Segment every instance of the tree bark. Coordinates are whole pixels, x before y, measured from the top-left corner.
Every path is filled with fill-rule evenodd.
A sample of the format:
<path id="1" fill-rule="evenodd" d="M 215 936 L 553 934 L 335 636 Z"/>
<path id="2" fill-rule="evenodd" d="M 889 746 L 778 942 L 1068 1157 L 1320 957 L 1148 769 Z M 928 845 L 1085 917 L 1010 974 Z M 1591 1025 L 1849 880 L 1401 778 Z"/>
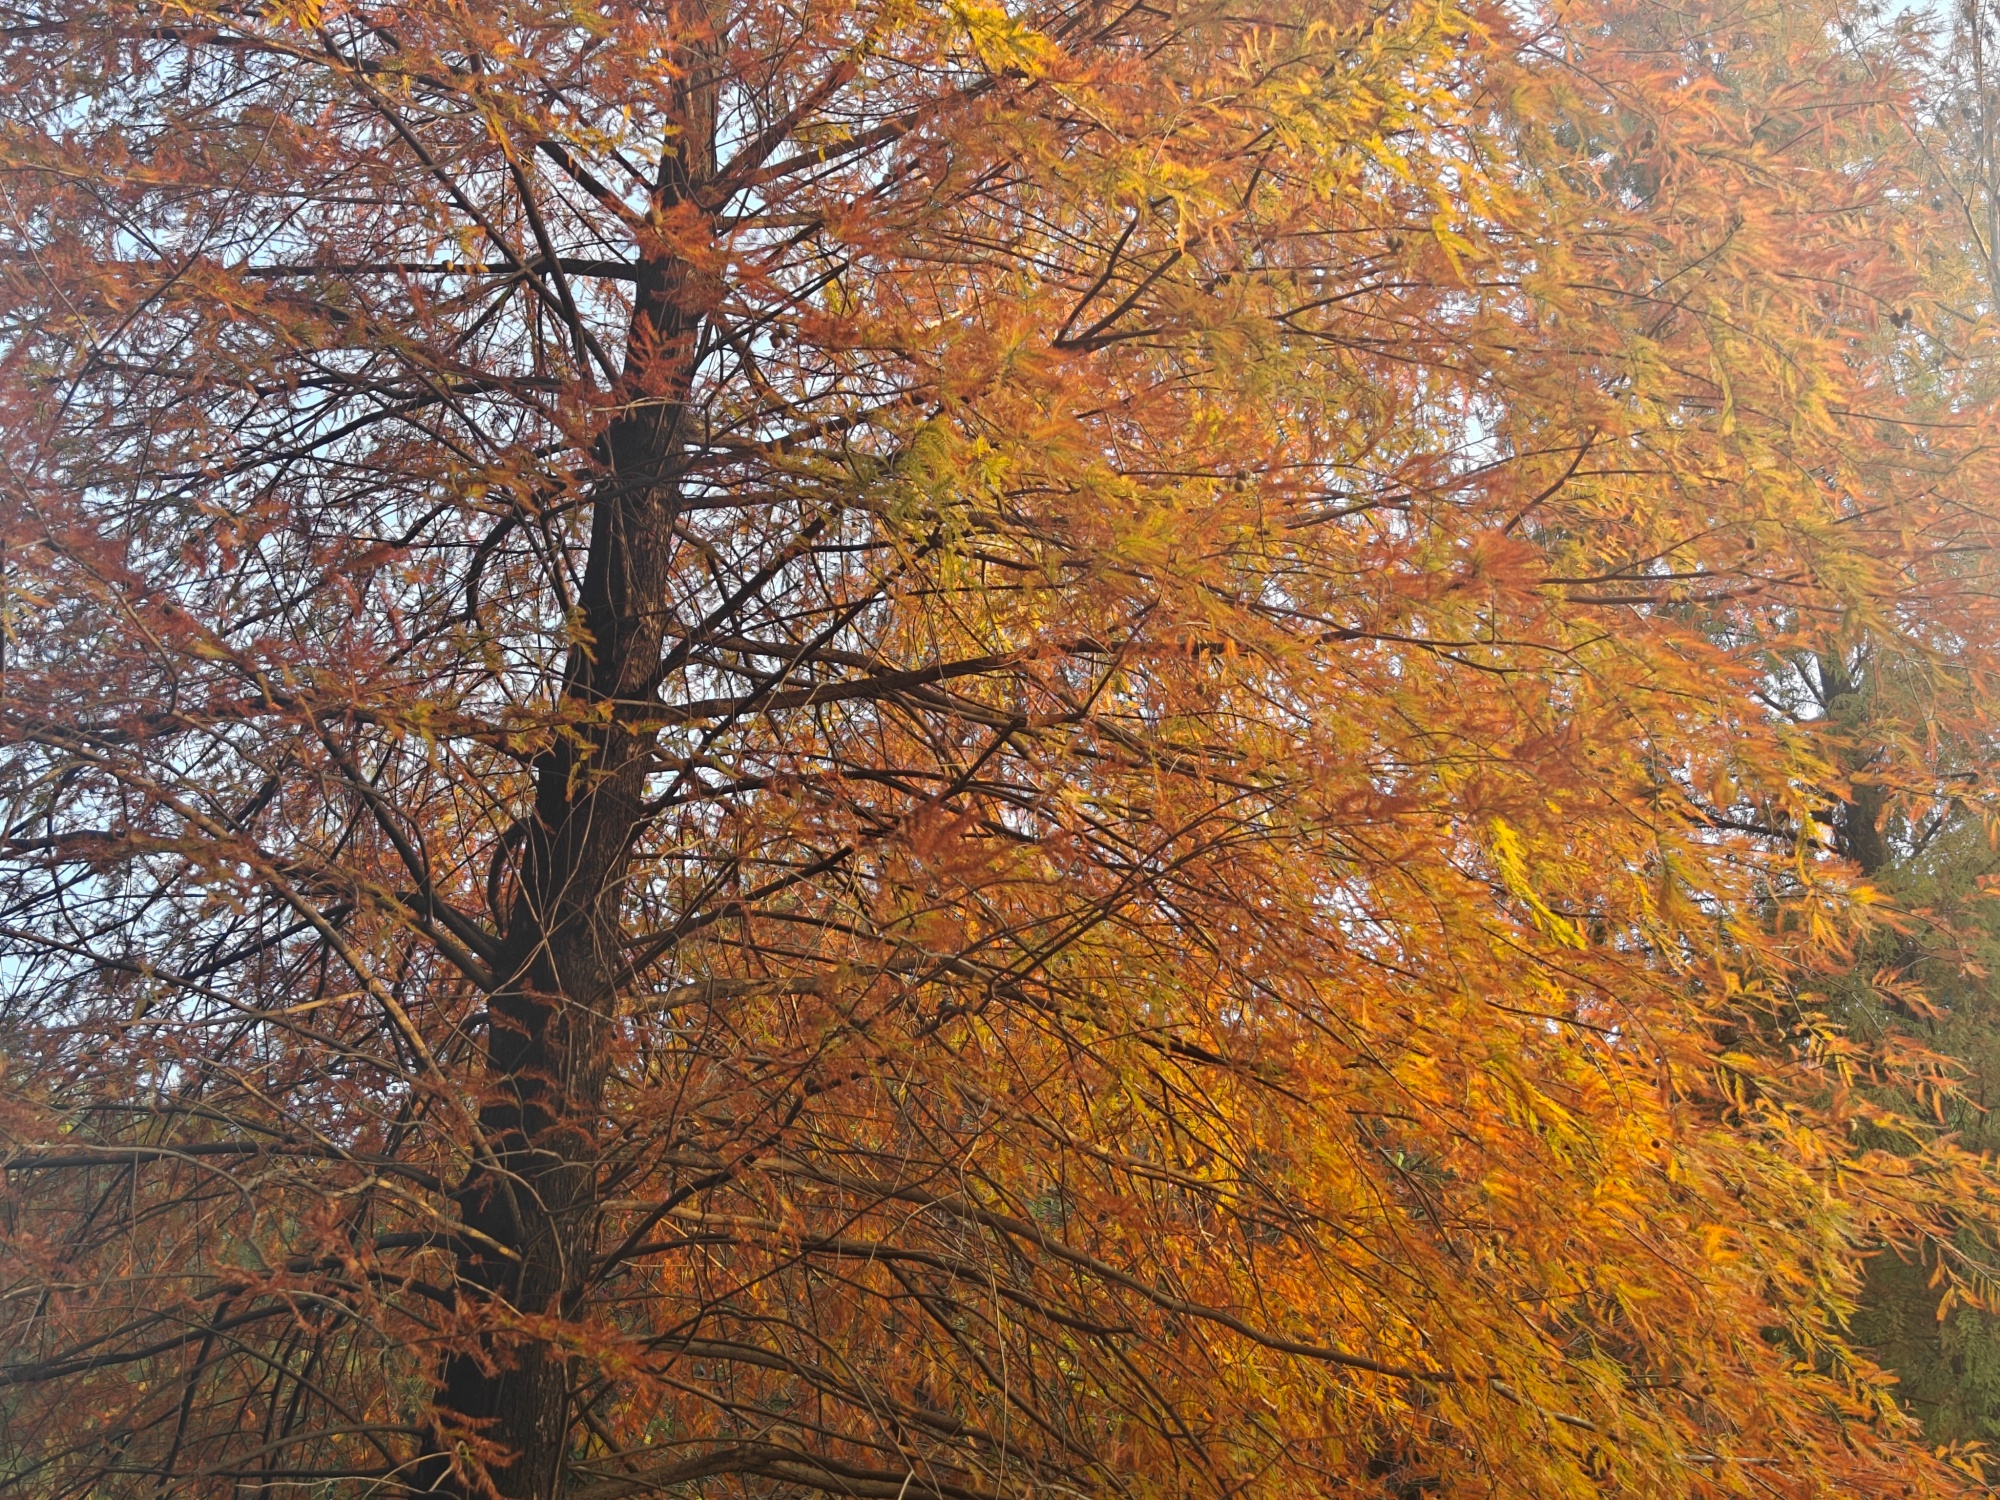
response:
<path id="1" fill-rule="evenodd" d="M 1861 745 L 1851 745 L 1844 755 L 1842 768 L 1851 777 L 1847 793 L 1839 800 L 1834 830 L 1837 852 L 1854 862 L 1865 877 L 1873 878 L 1891 862 L 1892 852 L 1882 823 L 1887 804 L 1882 788 L 1866 776 L 1868 755 Z M 1823 709 L 1838 725 L 1863 711 L 1863 684 L 1839 649 L 1830 649 L 1817 656 Z"/>
<path id="2" fill-rule="evenodd" d="M 666 636 L 673 530 L 686 451 L 685 421 L 710 288 L 707 274 L 656 244 L 642 246 L 623 371 L 607 406 L 615 414 L 600 439 L 588 559 L 579 605 L 586 636 L 572 648 L 563 691 L 576 712 L 534 767 L 535 803 L 525 827 L 518 876 L 504 923 L 500 983 L 487 1003 L 486 1088 L 478 1119 L 489 1160 L 473 1168 L 455 1194 L 464 1234 L 457 1250 L 461 1296 L 534 1316 L 567 1313 L 583 1292 L 596 1243 L 599 1122 L 624 951 L 622 911 L 656 732 L 643 726 Z M 567 1361 L 548 1342 L 490 1337 L 478 1354 L 455 1354 L 442 1369 L 442 1406 L 459 1422 L 512 1451 L 491 1477 L 509 1500 L 555 1500 L 562 1494 L 571 1415 Z M 697 74 L 680 90 L 678 150 L 662 160 L 655 192 L 655 224 L 670 216 L 679 235 L 714 173 L 715 88 Z M 432 1487 L 450 1494 L 456 1487 L 439 1452 Z"/>

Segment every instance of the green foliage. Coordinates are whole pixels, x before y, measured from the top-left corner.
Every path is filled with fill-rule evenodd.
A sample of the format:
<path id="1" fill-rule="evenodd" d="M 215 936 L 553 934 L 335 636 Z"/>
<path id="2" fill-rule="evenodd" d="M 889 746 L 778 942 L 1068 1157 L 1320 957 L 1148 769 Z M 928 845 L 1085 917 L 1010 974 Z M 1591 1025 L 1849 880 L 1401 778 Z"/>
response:
<path id="1" fill-rule="evenodd" d="M 1855 994 L 1845 997 L 1855 1029 L 1895 1034 L 1940 1054 L 1953 1085 L 1926 1098 L 1899 1101 L 1930 1117 L 1964 1149 L 1985 1153 L 2000 1151 L 2000 888 L 2000 854 L 1981 822 L 1964 816 L 1924 847 L 1883 872 L 1878 883 L 1900 916 L 1861 957 Z M 1962 1230 L 1950 1248 L 1887 1248 L 1870 1262 L 1862 1306 L 1853 1320 L 1853 1335 L 1899 1377 L 1898 1400 L 1922 1421 L 1929 1440 L 1939 1444 L 1975 1442 L 2000 1451 L 2000 1315 L 1949 1290 L 1939 1273 L 1939 1256 L 1954 1253 L 1977 1287 L 1996 1264 L 1995 1249 Z"/>

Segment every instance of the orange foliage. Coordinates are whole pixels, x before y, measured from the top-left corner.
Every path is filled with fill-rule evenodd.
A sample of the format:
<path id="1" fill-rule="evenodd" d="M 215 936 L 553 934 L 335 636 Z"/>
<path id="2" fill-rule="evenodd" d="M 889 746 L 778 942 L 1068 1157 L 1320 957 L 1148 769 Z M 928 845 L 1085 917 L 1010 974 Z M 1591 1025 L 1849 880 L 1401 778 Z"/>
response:
<path id="1" fill-rule="evenodd" d="M 1932 1495 L 1970 1481 L 1924 1447 L 1842 1325 L 1871 1246 L 1950 1241 L 1994 1209 L 1986 1172 L 1853 1086 L 1930 1060 L 1868 1056 L 1823 1012 L 1816 979 L 1881 912 L 1849 862 L 1982 788 L 1994 650 L 1992 344 L 1908 122 L 1912 61 L 1809 3 L 1323 4 L 883 3 L 45 4 L 15 6 L 0 33 L 0 411 L 8 631 L 0 744 L 4 1044 L 0 1472 L 20 1495 L 1017 1496 Z M 1918 705 L 1860 732 L 1829 675 L 1865 643 Z"/>

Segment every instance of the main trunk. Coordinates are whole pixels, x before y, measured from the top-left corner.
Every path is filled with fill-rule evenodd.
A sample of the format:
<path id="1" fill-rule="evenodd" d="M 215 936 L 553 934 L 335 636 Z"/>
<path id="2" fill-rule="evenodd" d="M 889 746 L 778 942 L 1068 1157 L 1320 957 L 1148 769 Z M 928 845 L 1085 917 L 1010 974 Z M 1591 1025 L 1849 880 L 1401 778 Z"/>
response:
<path id="1" fill-rule="evenodd" d="M 1887 803 L 1883 788 L 1869 776 L 1870 753 L 1864 736 L 1844 748 L 1838 763 L 1849 780 L 1835 810 L 1834 839 L 1837 852 L 1854 861 L 1864 876 L 1873 879 L 1891 862 L 1892 854 L 1887 834 L 1882 825 Z M 1817 662 L 1825 710 L 1838 729 L 1852 732 L 1859 727 L 1858 716 L 1866 712 L 1862 684 L 1840 648 L 1820 652 Z"/>
<path id="2" fill-rule="evenodd" d="M 573 712 L 535 768 L 535 805 L 524 822 L 519 869 L 505 921 L 500 983 L 487 1006 L 486 1092 L 478 1114 L 484 1154 L 458 1189 L 460 1295 L 500 1318 L 571 1313 L 584 1294 L 596 1237 L 599 1117 L 623 964 L 623 906 L 655 735 L 642 726 L 667 631 L 672 532 L 686 447 L 683 428 L 710 287 L 684 257 L 643 246 L 622 376 L 605 407 L 615 413 L 599 442 L 590 549 L 579 609 L 587 635 L 572 651 L 563 689 Z M 442 1406 L 460 1429 L 473 1429 L 508 1452 L 490 1471 L 504 1496 L 552 1500 L 561 1494 L 571 1415 L 567 1362 L 546 1340 L 504 1331 L 486 1336 L 478 1353 L 452 1356 L 442 1372 Z M 660 167 L 656 209 L 662 216 L 694 204 L 713 171 L 713 84 L 695 83 L 683 91 L 678 153 Z M 440 1453 L 435 1488 L 452 1491 Z"/>

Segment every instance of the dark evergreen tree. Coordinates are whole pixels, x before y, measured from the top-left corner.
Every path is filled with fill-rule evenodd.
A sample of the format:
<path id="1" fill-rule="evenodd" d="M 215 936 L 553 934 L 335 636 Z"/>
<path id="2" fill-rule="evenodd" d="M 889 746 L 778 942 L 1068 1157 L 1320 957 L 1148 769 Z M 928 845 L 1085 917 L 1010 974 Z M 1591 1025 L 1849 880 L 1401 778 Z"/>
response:
<path id="1" fill-rule="evenodd" d="M 1946 1061 L 1953 1085 L 1911 1104 L 1968 1149 L 2000 1154 L 2000 851 L 1983 819 L 1962 812 L 1927 845 L 1884 868 L 1876 878 L 1897 916 L 1859 966 L 1854 994 L 1842 998 L 1856 1028 L 1898 1033 L 1904 1041 L 1932 1049 Z M 1899 1395 L 1936 1443 L 1977 1442 L 2000 1451 L 2000 1315 L 1968 1301 L 1940 1276 L 1940 1258 L 1953 1258 L 1975 1287 L 1995 1277 L 1994 1248 L 1963 1231 L 1949 1245 L 1887 1247 L 1871 1261 L 1864 1303 L 1854 1319 L 1854 1335 L 1900 1377 Z"/>

